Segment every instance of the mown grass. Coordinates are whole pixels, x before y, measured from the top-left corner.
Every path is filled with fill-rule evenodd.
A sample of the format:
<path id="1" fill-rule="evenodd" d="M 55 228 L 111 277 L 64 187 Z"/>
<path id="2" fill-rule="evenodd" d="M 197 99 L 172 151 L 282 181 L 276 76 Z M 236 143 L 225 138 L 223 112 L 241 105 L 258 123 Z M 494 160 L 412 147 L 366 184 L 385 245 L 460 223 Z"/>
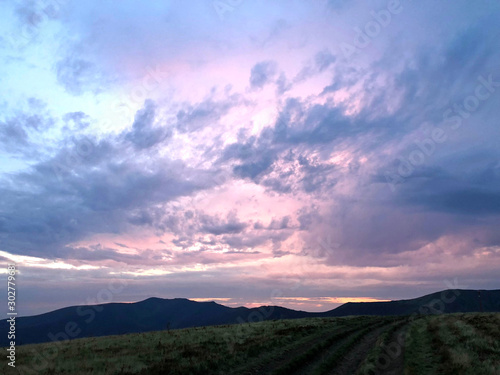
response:
<path id="1" fill-rule="evenodd" d="M 431 333 L 429 329 L 429 320 L 425 318 L 414 320 L 410 325 L 405 342 L 405 375 L 421 375 L 438 374 L 439 359 L 435 355 L 436 350 L 433 344 Z"/>
<path id="2" fill-rule="evenodd" d="M 411 324 L 407 338 L 405 358 L 405 375 L 441 374 L 446 375 L 458 374 L 469 375 L 500 375 L 500 334 L 498 326 L 500 314 L 489 314 L 455 314 L 426 317 L 415 321 Z"/>
<path id="3" fill-rule="evenodd" d="M 244 364 L 252 362 L 262 354 L 284 347 L 297 340 L 328 330 L 351 326 L 358 318 L 308 318 L 310 319 L 270 321 L 246 324 L 193 328 L 187 329 L 81 339 L 57 343 L 19 346 L 17 350 L 17 368 L 21 373 L 42 375 L 50 374 L 163 374 L 167 368 L 169 374 L 207 374 L 228 371 Z M 2 361 L 0 373 L 4 374 L 15 373 Z"/>
<path id="4" fill-rule="evenodd" d="M 321 361 L 312 372 L 315 375 L 323 375 L 327 374 L 334 368 L 339 365 L 343 358 L 362 338 L 371 332 L 375 329 L 385 325 L 388 325 L 390 321 L 387 318 L 371 326 L 366 327 L 357 331 L 352 335 L 347 338 L 335 351 Z"/>
<path id="5" fill-rule="evenodd" d="M 443 374 L 500 374 L 500 340 L 496 337 L 489 336 L 475 328 L 473 324 L 489 317 L 485 316 L 477 316 L 468 322 L 460 316 L 449 317 L 444 323 L 436 320 L 431 322 L 435 333 L 435 338 L 440 348 L 440 353 L 443 359 L 443 364 L 441 370 Z"/>
<path id="6" fill-rule="evenodd" d="M 366 357 L 359 368 L 352 369 L 352 373 L 369 373 L 380 356 L 382 348 L 399 328 L 409 320 L 404 346 L 404 367 L 400 371 L 406 375 L 453 374 L 500 374 L 500 314 L 452 314 L 446 315 L 419 317 L 415 319 L 402 318 L 372 317 L 319 318 L 272 321 L 247 324 L 218 326 L 82 339 L 57 343 L 19 346 L 17 350 L 16 369 L 9 368 L 5 359 L 0 365 L 0 374 L 34 374 L 38 375 L 61 374 L 92 374 L 96 375 L 127 374 L 270 374 L 290 374 L 296 372 L 320 374 L 328 373 L 341 362 L 363 337 L 379 327 L 388 326 L 381 334 L 376 344 L 365 353 Z"/>
<path id="7" fill-rule="evenodd" d="M 402 327 L 408 324 L 408 319 L 404 319 L 395 322 L 379 336 L 375 344 L 367 355 L 365 359 L 361 364 L 356 373 L 356 375 L 366 375 L 377 374 L 379 369 L 385 369 L 389 364 L 388 362 L 394 359 L 387 355 L 383 350 L 391 344 L 396 345 L 399 350 L 400 356 L 402 353 L 399 342 L 391 343 L 391 340 L 394 334 Z"/>
<path id="8" fill-rule="evenodd" d="M 293 358 L 283 366 L 275 370 L 272 374 L 275 375 L 288 375 L 300 368 L 304 366 L 316 356 L 323 352 L 329 347 L 340 340 L 344 338 L 357 331 L 357 328 L 351 328 L 333 334 L 324 340 L 317 343 L 303 352 L 299 355 Z"/>

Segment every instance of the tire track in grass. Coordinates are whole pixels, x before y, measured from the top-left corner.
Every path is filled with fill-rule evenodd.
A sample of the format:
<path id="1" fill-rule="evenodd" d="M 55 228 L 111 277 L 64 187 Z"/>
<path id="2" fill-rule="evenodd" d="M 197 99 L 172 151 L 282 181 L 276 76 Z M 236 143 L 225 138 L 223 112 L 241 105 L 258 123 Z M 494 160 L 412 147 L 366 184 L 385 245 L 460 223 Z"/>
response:
<path id="1" fill-rule="evenodd" d="M 379 374 L 380 375 L 399 375 L 404 373 L 404 361 L 406 340 L 406 336 L 409 325 L 406 321 L 399 329 L 394 332 L 391 338 L 387 344 L 386 342 L 386 354 L 390 360 L 387 369 L 381 368 Z"/>
<path id="2" fill-rule="evenodd" d="M 327 375 L 331 374 L 350 375 L 355 374 L 356 370 L 380 335 L 390 327 L 390 323 L 384 320 L 377 328 L 373 327 L 370 327 L 363 329 L 345 341 L 341 347 L 320 363 L 318 365 L 312 373 L 315 375 Z"/>
<path id="3" fill-rule="evenodd" d="M 440 347 L 436 338 L 436 332 L 434 328 L 429 325 L 431 317 L 418 317 L 410 322 L 406 337 L 406 342 L 404 362 L 404 375 L 427 375 L 440 373 L 438 369 L 441 361 L 439 353 Z"/>
<path id="4" fill-rule="evenodd" d="M 404 357 L 405 337 L 409 324 L 407 319 L 396 322 L 386 331 L 380 335 L 372 349 L 358 369 L 356 375 L 394 375 L 403 374 L 404 366 Z"/>
<path id="5" fill-rule="evenodd" d="M 324 353 L 329 351 L 333 347 L 338 347 L 340 340 L 348 339 L 358 335 L 360 331 L 369 331 L 385 323 L 385 320 L 381 321 L 377 319 L 374 323 L 370 318 L 368 327 L 361 327 L 357 324 L 351 329 L 335 334 L 324 340 L 320 341 L 313 346 L 294 357 L 272 372 L 273 375 L 288 375 L 306 373 L 304 370 L 315 365 L 310 365 L 316 363 L 322 359 Z"/>
<path id="6" fill-rule="evenodd" d="M 351 331 L 350 335 L 340 339 L 335 342 L 328 348 L 319 354 L 303 368 L 296 374 L 312 374 L 317 369 L 318 365 L 324 361 L 345 345 L 351 338 L 354 334 L 355 335 L 359 333 L 360 329 Z M 380 325 L 379 323 L 373 325 L 374 329 Z"/>
<path id="7" fill-rule="evenodd" d="M 304 350 L 304 347 L 309 347 L 319 341 L 321 341 L 327 338 L 335 332 L 346 329 L 346 327 L 334 325 L 326 331 L 317 331 L 307 336 L 301 338 L 271 352 L 265 353 L 255 360 L 256 363 L 246 364 L 241 367 L 234 369 L 232 373 L 245 375 L 246 374 L 267 374 L 271 372 L 282 364 L 288 361 L 290 357 L 292 357 L 300 353 Z"/>
<path id="8" fill-rule="evenodd" d="M 296 373 L 301 368 L 311 361 L 316 356 L 339 340 L 351 334 L 358 329 L 355 328 L 335 332 L 324 337 L 318 340 L 307 347 L 302 349 L 298 352 L 291 356 L 287 356 L 281 363 L 275 363 L 275 369 L 269 373 L 273 375 L 290 375 Z"/>

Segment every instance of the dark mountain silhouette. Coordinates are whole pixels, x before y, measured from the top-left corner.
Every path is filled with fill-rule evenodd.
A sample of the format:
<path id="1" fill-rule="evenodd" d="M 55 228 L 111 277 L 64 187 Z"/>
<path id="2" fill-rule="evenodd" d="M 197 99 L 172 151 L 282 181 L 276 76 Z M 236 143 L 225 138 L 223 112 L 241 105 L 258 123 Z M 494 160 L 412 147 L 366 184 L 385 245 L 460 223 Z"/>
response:
<path id="1" fill-rule="evenodd" d="M 265 306 L 250 309 L 245 307 L 232 308 L 212 302 L 198 302 L 180 298 L 170 299 L 150 298 L 136 303 L 113 303 L 91 306 L 74 306 L 61 309 L 35 316 L 16 318 L 16 344 L 20 345 L 76 338 L 113 335 L 200 326 L 254 322 L 266 319 L 290 319 L 308 317 L 311 313 L 293 310 L 275 306 Z M 8 342 L 7 338 L 8 324 L 7 320 L 1 320 L 0 329 L 7 334 L 0 337 L 0 346 L 7 346 Z"/>
<path id="2" fill-rule="evenodd" d="M 325 313 L 329 316 L 372 315 L 400 315 L 423 314 L 455 313 L 468 312 L 481 312 L 481 305 L 482 303 L 483 312 L 500 312 L 500 290 L 459 290 L 447 290 L 430 294 L 414 299 L 383 302 L 366 302 L 356 303 L 352 302 L 346 303 L 333 310 Z M 481 303 L 479 299 L 479 291 L 480 295 Z"/>
<path id="3" fill-rule="evenodd" d="M 135 303 L 113 303 L 91 306 L 74 306 L 35 316 L 16 318 L 16 345 L 97 336 L 102 336 L 201 326 L 238 323 L 277 319 L 292 319 L 310 317 L 332 317 L 354 315 L 394 315 L 429 314 L 463 312 L 480 312 L 480 306 L 477 290 L 448 290 L 413 299 L 384 302 L 347 303 L 335 309 L 321 313 L 313 313 L 274 306 L 264 306 L 257 308 L 232 308 L 212 302 L 197 302 L 181 298 L 171 299 L 151 298 Z M 482 307 L 484 312 L 500 312 L 500 290 L 481 290 Z M 7 333 L 9 323 L 3 319 L 0 323 L 0 332 Z M 0 346 L 7 346 L 9 341 L 6 334 L 0 337 Z"/>

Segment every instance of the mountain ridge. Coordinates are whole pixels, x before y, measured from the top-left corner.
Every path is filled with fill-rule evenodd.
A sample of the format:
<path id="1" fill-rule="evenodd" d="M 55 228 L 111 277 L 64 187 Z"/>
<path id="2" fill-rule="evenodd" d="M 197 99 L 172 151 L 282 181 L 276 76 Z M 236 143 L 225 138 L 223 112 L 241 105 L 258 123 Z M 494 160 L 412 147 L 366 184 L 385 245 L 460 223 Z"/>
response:
<path id="1" fill-rule="evenodd" d="M 471 312 L 480 312 L 481 307 L 478 297 L 478 290 L 449 289 L 410 299 L 379 302 L 348 302 L 334 309 L 323 312 L 311 312 L 289 309 L 284 307 L 268 305 L 254 308 L 224 306 L 213 301 L 207 302 L 199 302 L 183 298 L 164 299 L 157 297 L 150 297 L 134 303 L 123 303 L 113 302 L 104 304 L 72 306 L 37 315 L 16 318 L 16 344 L 18 345 L 87 337 L 112 335 L 204 326 L 242 323 L 278 319 L 292 319 L 312 317 L 339 317 L 353 315 L 399 315 Z M 500 312 L 500 290 L 480 290 L 481 294 L 482 308 L 484 312 Z M 9 323 L 5 319 L 0 321 L 0 331 L 7 332 Z M 7 346 L 10 340 L 6 337 L 0 337 L 0 346 Z"/>

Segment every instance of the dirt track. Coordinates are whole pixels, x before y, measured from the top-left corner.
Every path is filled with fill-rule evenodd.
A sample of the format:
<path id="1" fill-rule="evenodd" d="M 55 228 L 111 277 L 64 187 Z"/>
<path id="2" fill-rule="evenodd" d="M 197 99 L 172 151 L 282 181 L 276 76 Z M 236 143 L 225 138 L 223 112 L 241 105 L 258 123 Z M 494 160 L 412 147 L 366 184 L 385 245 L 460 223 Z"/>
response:
<path id="1" fill-rule="evenodd" d="M 388 330 L 396 324 L 391 321 L 382 325 L 362 326 L 349 329 L 345 327 L 339 330 L 325 332 L 321 334 L 317 333 L 303 339 L 301 345 L 291 345 L 283 349 L 278 355 L 269 357 L 257 365 L 249 366 L 244 369 L 240 369 L 239 374 L 250 374 L 295 375 L 300 374 L 327 375 L 352 375 L 358 373 L 360 366 L 374 347 L 379 337 L 387 331 L 385 337 L 388 338 L 380 356 L 376 374 L 392 375 L 401 374 L 403 370 L 404 348 L 404 335 L 407 325 L 400 326 L 392 334 Z"/>

